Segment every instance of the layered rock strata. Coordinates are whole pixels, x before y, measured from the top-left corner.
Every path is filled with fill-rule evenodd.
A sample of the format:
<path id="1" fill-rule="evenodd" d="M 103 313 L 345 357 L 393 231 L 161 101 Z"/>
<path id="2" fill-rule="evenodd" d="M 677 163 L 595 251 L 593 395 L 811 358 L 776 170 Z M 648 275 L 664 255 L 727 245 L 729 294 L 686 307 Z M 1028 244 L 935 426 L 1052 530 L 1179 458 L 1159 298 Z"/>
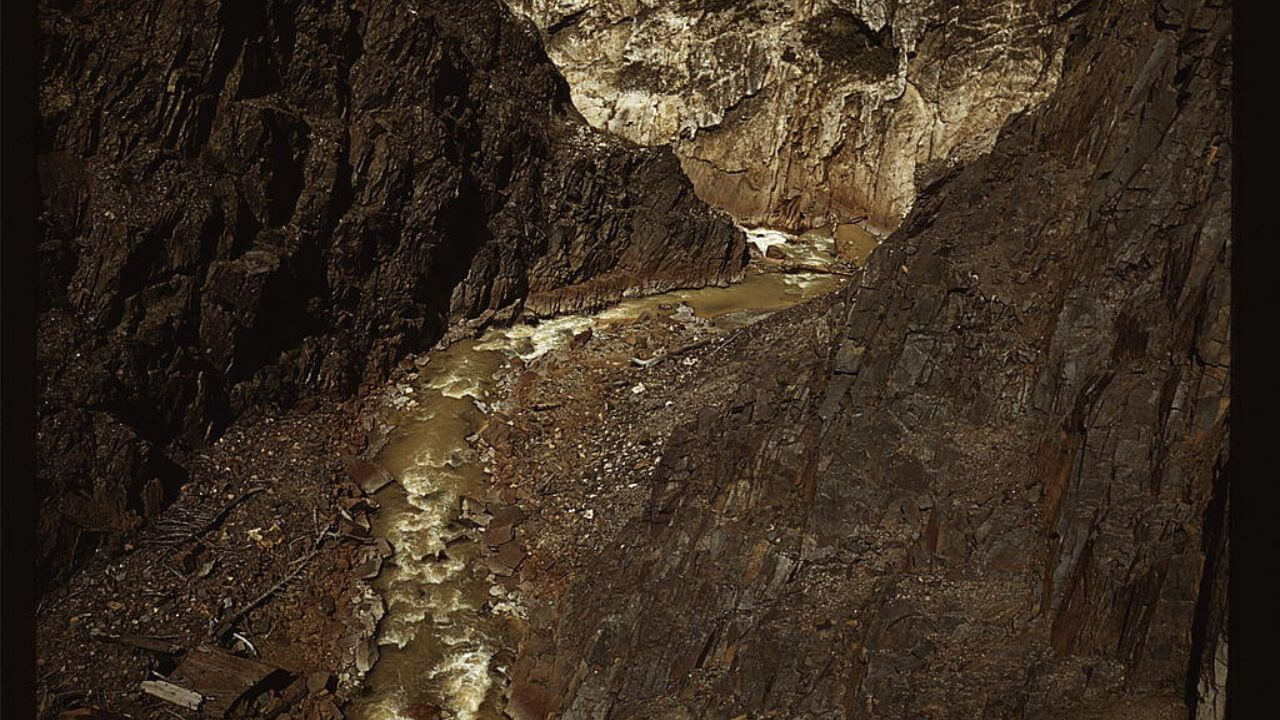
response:
<path id="1" fill-rule="evenodd" d="M 727 210 L 742 222 L 794 230 L 860 220 L 879 232 L 894 229 L 909 209 L 920 184 L 990 149 L 1007 117 L 1036 105 L 1056 86 L 1063 45 L 1057 21 L 1081 3 L 1030 0 L 996 3 L 957 3 L 944 0 L 748 0 L 741 2 L 710 0 L 599 2 L 592 0 L 506 0 L 541 27 L 549 53 L 571 84 L 573 101 L 592 125 L 645 145 L 672 144 L 702 198 Z"/>
<path id="2" fill-rule="evenodd" d="M 591 533 L 591 553 L 572 558 L 529 556 L 530 573 L 540 569 L 508 710 L 515 718 L 556 717 L 1223 718 L 1230 350 L 1230 10 L 1205 0 L 1124 0 L 1081 4 L 1062 22 L 1068 45 L 1061 84 L 1043 106 L 1008 123 L 991 153 L 927 187 L 901 229 L 872 255 L 864 272 L 839 298 L 802 305 L 644 378 L 645 393 L 633 398 L 620 378 L 605 402 L 625 422 L 680 413 L 674 429 L 644 446 L 660 449 L 658 464 L 616 469 L 613 483 L 647 487 L 647 500 L 606 528 L 589 526 L 572 516 L 534 519 L 551 538 Z M 537 480 L 547 493 L 577 480 L 571 473 Z"/>
<path id="3" fill-rule="evenodd" d="M 43 578 L 61 575 L 98 544 L 97 539 L 135 526 L 167 502 L 185 476 L 189 452 L 217 438 L 246 408 L 266 404 L 285 408 L 311 395 L 348 396 L 365 380 L 376 380 L 406 352 L 429 348 L 452 324 L 508 319 L 525 307 L 543 313 L 595 306 L 626 293 L 726 281 L 741 271 L 745 242 L 726 216 L 698 201 L 671 151 L 639 148 L 589 129 L 570 104 L 567 87 L 539 46 L 537 34 L 495 1 L 186 3 L 152 1 L 45 2 L 40 9 L 40 207 L 38 495 L 41 499 L 39 560 Z"/>

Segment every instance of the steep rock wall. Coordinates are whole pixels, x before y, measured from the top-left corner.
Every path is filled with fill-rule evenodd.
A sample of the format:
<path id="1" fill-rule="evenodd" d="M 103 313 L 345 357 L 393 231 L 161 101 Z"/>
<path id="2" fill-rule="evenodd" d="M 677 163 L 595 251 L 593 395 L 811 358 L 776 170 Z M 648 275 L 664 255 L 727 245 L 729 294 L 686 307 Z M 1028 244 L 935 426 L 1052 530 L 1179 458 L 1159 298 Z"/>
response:
<path id="1" fill-rule="evenodd" d="M 1060 69 L 1062 48 L 1056 20 L 1075 4 L 1051 0 L 1020 0 L 998 3 L 958 3 L 947 0 L 694 0 L 666 1 L 506 0 L 542 28 L 549 54 L 569 80 L 574 102 L 591 124 L 645 145 L 672 143 L 701 197 L 745 222 L 795 230 L 864 218 L 873 230 L 893 230 L 909 209 L 920 184 L 989 149 L 1008 116 L 1034 106 L 1054 88 Z"/>
<path id="2" fill-rule="evenodd" d="M 454 323 L 502 320 L 521 310 L 548 312 L 594 306 L 629 292 L 725 281 L 742 270 L 745 241 L 724 215 L 698 201 L 670 151 L 639 148 L 589 129 L 569 102 L 567 88 L 530 29 L 494 0 L 409 3 L 111 1 L 57 0 L 42 5 L 39 160 L 41 190 L 38 473 L 41 578 L 63 574 L 103 536 L 133 527 L 161 507 L 185 475 L 183 460 L 250 407 L 290 404 L 318 393 L 341 399 L 381 375 L 407 352 L 427 349 Z"/>
<path id="3" fill-rule="evenodd" d="M 992 153 L 926 188 L 904 225 L 841 297 L 801 306 L 740 334 L 707 371 L 694 370 L 654 403 L 713 393 L 720 398 L 672 434 L 652 475 L 650 502 L 563 587 L 547 587 L 516 667 L 511 703 L 519 720 L 555 710 L 563 717 L 1133 718 L 1221 718 L 1225 655 L 1225 542 L 1230 354 L 1230 10 L 1206 0 L 1125 0 L 1083 4 L 1062 26 L 1069 42 L 1062 82 L 1044 106 L 1007 124 Z"/>

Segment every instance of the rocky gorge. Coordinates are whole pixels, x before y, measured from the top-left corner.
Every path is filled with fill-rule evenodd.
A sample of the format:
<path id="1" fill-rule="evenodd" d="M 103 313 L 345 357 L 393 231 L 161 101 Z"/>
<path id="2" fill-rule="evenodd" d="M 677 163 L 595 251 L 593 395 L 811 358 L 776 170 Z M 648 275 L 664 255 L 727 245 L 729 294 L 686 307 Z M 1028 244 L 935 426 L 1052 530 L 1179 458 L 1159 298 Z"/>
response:
<path id="1" fill-rule="evenodd" d="M 364 380 L 376 382 L 407 353 L 432 346 L 452 325 L 509 319 L 524 308 L 547 313 L 590 308 L 633 292 L 728 281 L 740 273 L 746 245 L 727 217 L 697 202 L 670 151 L 641 149 L 588 129 L 568 103 L 567 90 L 532 36 L 495 3 L 433 4 L 421 7 L 300 3 L 184 5 L 167 2 L 49 3 L 43 9 L 40 177 L 43 196 L 39 324 L 41 568 L 59 578 L 103 536 L 153 517 L 181 483 L 188 454 L 215 439 L 248 407 L 269 403 L 287 407 L 308 396 L 351 397 Z"/>
<path id="2" fill-rule="evenodd" d="M 1092 2 L 575 2 L 177 4 L 154 1 L 42 6 L 39 447 L 42 714 L 47 717 L 170 717 L 188 690 L 201 716 L 461 718 L 1225 718 L 1231 239 L 1230 10 L 1207 0 Z M 494 646 L 457 655 L 484 689 L 464 706 L 435 690 L 415 657 L 378 665 L 389 631 L 446 636 L 473 614 L 494 626 Z M 405 614 L 404 603 L 456 588 L 405 580 L 463 567 L 481 601 L 450 602 L 447 619 Z M 738 223 L 795 232 L 855 224 L 884 240 L 848 255 L 831 235 L 773 236 L 752 253 Z M 441 459 L 405 443 L 440 431 L 443 413 L 465 413 Z M 248 678 L 226 697 L 207 669 L 212 662 Z M 413 701 L 369 714 L 389 688 Z M 737 283 L 705 294 L 638 295 Z M 460 376 L 469 352 L 497 353 Z M 414 413 L 384 425 L 388 406 Z"/>
<path id="3" fill-rule="evenodd" d="M 1224 716 L 1226 520 L 1230 289 L 1229 12 L 1208 2 L 1080 4 L 1060 26 L 1067 47 L 1057 88 L 1043 104 L 1006 124 L 992 151 L 924 188 L 904 222 L 844 291 L 761 322 L 716 358 L 645 381 L 649 406 L 684 408 L 662 436 L 655 465 L 618 471 L 616 483 L 647 487 L 645 500 L 612 524 L 595 550 L 570 569 L 552 570 L 514 674 L 513 717 L 960 717 L 1203 718 Z M 513 470 L 515 479 L 539 474 L 535 458 Z M 511 447 L 538 447 L 536 425 Z"/>

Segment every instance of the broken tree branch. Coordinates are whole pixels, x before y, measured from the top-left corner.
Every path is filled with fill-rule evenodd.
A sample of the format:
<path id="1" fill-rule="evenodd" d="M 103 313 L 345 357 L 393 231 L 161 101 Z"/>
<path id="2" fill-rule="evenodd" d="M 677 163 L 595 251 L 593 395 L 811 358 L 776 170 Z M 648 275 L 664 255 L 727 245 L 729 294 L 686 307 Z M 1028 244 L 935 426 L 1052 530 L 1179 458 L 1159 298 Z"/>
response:
<path id="1" fill-rule="evenodd" d="M 262 492 L 267 488 L 260 486 L 255 486 L 243 492 L 238 496 L 229 502 L 217 513 L 208 521 L 191 533 L 190 539 L 197 539 L 221 522 L 228 515 L 232 508 L 239 504 L 248 498 L 258 493 Z"/>
<path id="2" fill-rule="evenodd" d="M 124 645 L 167 655 L 179 655 L 186 651 L 181 646 L 156 638 L 128 634 L 114 635 L 97 630 L 91 630 L 89 634 L 91 638 L 101 641 Z"/>
<path id="3" fill-rule="evenodd" d="M 631 363 L 642 368 L 647 368 L 652 367 L 658 364 L 662 361 L 670 357 L 678 356 L 699 348 L 710 342 L 711 338 L 707 338 L 690 343 L 668 352 L 660 352 L 650 359 L 644 360 L 632 357 Z"/>
<path id="4" fill-rule="evenodd" d="M 294 568 L 277 582 L 250 602 L 232 614 L 218 626 L 214 633 L 215 639 L 222 640 L 233 632 L 236 625 L 251 611 L 265 601 L 298 576 L 310 561 L 317 555 L 324 539 L 331 534 L 333 527 L 332 522 L 316 539 L 311 550 L 296 562 Z"/>
<path id="5" fill-rule="evenodd" d="M 805 263 L 783 262 L 781 265 L 782 272 L 790 274 L 797 273 L 807 273 L 824 274 L 846 276 L 854 276 L 856 273 L 836 267 L 832 267 Z"/>
<path id="6" fill-rule="evenodd" d="M 175 545 L 192 540 L 197 540 L 222 522 L 233 508 L 248 498 L 265 490 L 264 486 L 255 486 L 244 491 L 224 505 L 217 511 L 211 514 L 198 508 L 194 510 L 177 509 L 157 523 L 158 536 L 145 542 L 151 545 Z"/>
<path id="7" fill-rule="evenodd" d="M 160 680 L 149 680 L 141 682 L 141 689 L 148 694 L 170 703 L 192 710 L 198 710 L 204 698 L 200 694 L 166 681 Z"/>

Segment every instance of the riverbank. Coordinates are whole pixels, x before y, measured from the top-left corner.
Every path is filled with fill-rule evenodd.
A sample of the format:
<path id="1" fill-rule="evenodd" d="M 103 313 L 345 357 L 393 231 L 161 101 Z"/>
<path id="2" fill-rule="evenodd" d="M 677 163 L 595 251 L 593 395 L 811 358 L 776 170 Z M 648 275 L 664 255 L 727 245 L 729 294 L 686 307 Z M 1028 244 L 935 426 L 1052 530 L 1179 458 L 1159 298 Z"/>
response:
<path id="1" fill-rule="evenodd" d="M 827 238 L 795 245 L 787 262 L 758 258 L 740 284 L 627 299 L 606 311 L 493 330 L 402 362 L 389 383 L 349 405 L 316 404 L 282 416 L 264 410 L 241 420 L 195 461 L 192 478 L 156 527 L 143 530 L 117 553 L 101 553 L 72 581 L 48 596 L 38 619 L 42 718 L 80 707 L 132 717 L 167 718 L 180 709 L 142 692 L 139 684 L 170 673 L 180 656 L 145 650 L 118 638 L 144 639 L 187 650 L 211 643 L 227 621 L 245 610 L 233 637 L 223 639 L 237 655 L 283 669 L 292 678 L 285 686 L 259 693 L 238 709 L 239 714 L 292 718 L 430 718 L 447 708 L 458 718 L 500 718 L 518 645 L 529 629 L 523 541 L 545 511 L 564 518 L 571 495 L 543 504 L 525 527 L 528 491 L 495 477 L 505 471 L 493 448 L 510 413 L 549 413 L 570 428 L 599 416 L 600 380 L 624 365 L 656 375 L 664 365 L 685 367 L 697 349 L 748 323 L 841 285 L 843 276 L 800 272 L 795 264 L 834 263 Z M 559 390 L 528 405 L 529 388 L 545 377 L 557 378 Z M 360 487 L 361 475 L 382 473 L 385 482 Z M 350 463 L 358 455 L 378 459 L 376 464 Z"/>
<path id="2" fill-rule="evenodd" d="M 535 514 L 596 513 L 590 506 L 560 507 L 584 498 L 557 490 L 558 498 L 536 498 L 536 484 L 502 480 L 511 460 L 501 438 L 513 433 L 510 417 L 524 408 L 560 423 L 569 432 L 555 440 L 563 450 L 574 435 L 590 436 L 584 425 L 602 425 L 601 384 L 621 367 L 640 368 L 658 378 L 665 366 L 688 367 L 735 329 L 839 287 L 852 268 L 835 258 L 832 238 L 819 234 L 793 240 L 782 260 L 757 258 L 741 283 L 629 299 L 594 315 L 572 315 L 487 332 L 420 356 L 389 385 L 379 402 L 378 423 L 391 429 L 378 460 L 399 482 L 377 494 L 382 507 L 373 532 L 397 549 L 375 584 L 388 609 L 379 631 L 380 658 L 368 677 L 365 696 L 352 703 L 349 716 L 371 720 L 434 717 L 440 713 L 463 720 L 502 718 L 519 643 L 528 632 L 530 619 L 523 597 L 535 577 L 527 574 L 526 528 L 536 526 Z M 542 471 L 576 474 L 578 458 L 560 453 Z M 543 377 L 556 377 L 556 390 L 529 400 L 529 388 Z M 646 391 L 642 383 L 617 390 L 639 398 Z M 585 549 L 562 545 L 567 560 Z M 641 462 L 624 452 L 616 461 Z"/>
<path id="3" fill-rule="evenodd" d="M 381 602 L 362 578 L 379 549 L 367 532 L 368 516 L 377 514 L 341 460 L 364 451 L 367 441 L 357 405 L 319 405 L 282 416 L 261 411 L 245 418 L 194 460 L 192 477 L 157 524 L 140 532 L 115 553 L 100 552 L 70 582 L 47 595 L 37 616 L 40 717 L 51 718 L 76 708 L 96 708 L 104 717 L 171 718 L 183 709 L 144 693 L 139 684 L 168 674 L 185 653 L 223 638 L 237 655 L 284 671 L 290 676 L 277 687 L 254 693 L 239 705 L 237 717 L 337 718 L 353 686 L 358 648 L 371 639 Z"/>

